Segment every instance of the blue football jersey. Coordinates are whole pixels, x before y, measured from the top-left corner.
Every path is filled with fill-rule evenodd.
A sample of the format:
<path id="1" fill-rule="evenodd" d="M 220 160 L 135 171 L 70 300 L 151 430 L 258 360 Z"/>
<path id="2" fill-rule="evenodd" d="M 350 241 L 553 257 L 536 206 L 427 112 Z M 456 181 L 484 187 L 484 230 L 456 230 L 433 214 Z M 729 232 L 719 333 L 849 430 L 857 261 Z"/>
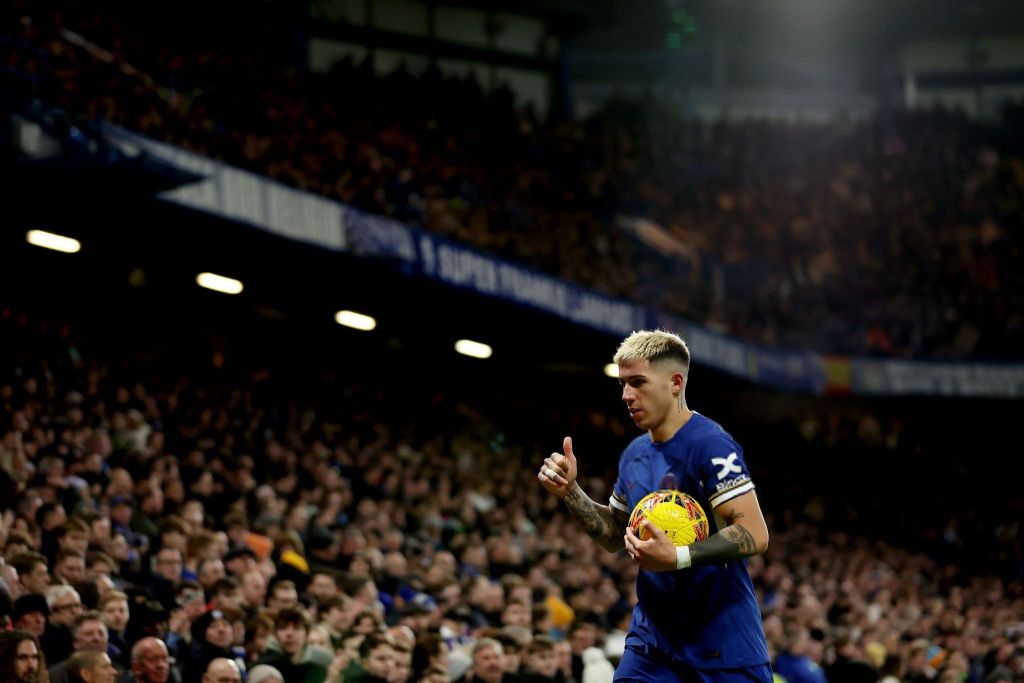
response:
<path id="1" fill-rule="evenodd" d="M 635 609 L 625 646 L 672 657 L 700 669 L 748 667 L 770 662 L 759 609 L 745 560 L 665 572 L 640 571 L 637 584 L 638 604 Z M 620 459 L 618 477 L 609 503 L 627 515 L 646 494 L 662 489 L 678 489 L 696 498 L 708 516 L 710 535 L 719 531 L 713 508 L 754 489 L 740 446 L 717 422 L 696 413 L 667 443 L 653 443 L 647 434 L 637 438 L 626 448 Z"/>

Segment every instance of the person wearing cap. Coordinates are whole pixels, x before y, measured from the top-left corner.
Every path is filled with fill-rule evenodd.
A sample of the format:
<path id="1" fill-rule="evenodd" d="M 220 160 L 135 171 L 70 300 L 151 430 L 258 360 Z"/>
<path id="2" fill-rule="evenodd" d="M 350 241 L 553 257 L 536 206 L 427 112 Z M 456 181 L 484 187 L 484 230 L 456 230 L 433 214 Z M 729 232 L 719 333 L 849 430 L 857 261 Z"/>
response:
<path id="1" fill-rule="evenodd" d="M 130 636 L 125 639 L 130 643 L 138 638 L 155 637 L 168 637 L 170 613 L 159 601 L 148 599 L 144 595 L 134 600 L 131 609 L 131 618 L 129 622 L 129 630 Z"/>
<path id="2" fill-rule="evenodd" d="M 33 634 L 36 638 L 40 638 L 45 631 L 47 618 L 49 611 L 45 598 L 38 594 L 26 594 L 18 598 L 14 604 L 13 619 L 15 628 L 23 629 Z"/>
<path id="3" fill-rule="evenodd" d="M 340 543 L 332 531 L 317 524 L 310 531 L 307 546 L 309 561 L 312 569 L 323 568 L 332 568 L 336 566 L 340 549 Z"/>
<path id="4" fill-rule="evenodd" d="M 429 629 L 431 620 L 437 609 L 437 602 L 427 594 L 411 592 L 410 597 L 398 612 L 398 624 L 409 627 L 416 632 L 423 632 Z"/>
<path id="5" fill-rule="evenodd" d="M 185 649 L 180 658 L 183 662 L 182 667 L 182 680 L 187 681 L 196 681 L 202 677 L 211 661 L 218 658 L 234 659 L 232 648 L 234 633 L 233 627 L 222 611 L 215 609 L 204 613 L 192 622 L 191 629 L 192 642 Z"/>
<path id="6" fill-rule="evenodd" d="M 223 559 L 224 566 L 228 574 L 235 577 L 241 577 L 248 571 L 256 567 L 256 558 L 255 553 L 252 549 L 245 545 L 236 545 L 229 549 Z"/>
<path id="7" fill-rule="evenodd" d="M 338 594 L 339 590 L 337 579 L 337 572 L 333 568 L 321 566 L 317 566 L 311 572 L 310 582 L 307 587 L 307 596 L 319 603 Z"/>

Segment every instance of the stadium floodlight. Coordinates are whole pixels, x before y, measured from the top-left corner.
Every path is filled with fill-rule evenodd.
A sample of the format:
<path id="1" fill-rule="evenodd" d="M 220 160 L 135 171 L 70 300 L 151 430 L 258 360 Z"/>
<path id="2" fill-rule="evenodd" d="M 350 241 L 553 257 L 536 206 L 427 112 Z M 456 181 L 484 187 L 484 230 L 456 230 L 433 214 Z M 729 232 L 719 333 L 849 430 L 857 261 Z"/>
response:
<path id="1" fill-rule="evenodd" d="M 61 235 L 41 230 L 29 230 L 25 236 L 29 244 L 65 253 L 76 253 L 80 251 L 81 247 L 81 243 L 75 239 Z"/>
<path id="2" fill-rule="evenodd" d="M 460 354 L 476 358 L 483 359 L 489 358 L 492 354 L 492 349 L 489 345 L 482 343 L 466 339 L 461 339 L 455 342 L 455 350 Z"/>
<path id="3" fill-rule="evenodd" d="M 619 378 L 619 369 L 617 363 L 609 363 L 604 366 L 603 371 L 605 375 L 611 378 Z"/>
<path id="4" fill-rule="evenodd" d="M 363 331 L 370 331 L 376 328 L 377 322 L 373 317 L 352 311 L 348 310 L 341 310 L 336 313 L 335 317 L 335 321 L 340 325 Z"/>
<path id="5" fill-rule="evenodd" d="M 197 275 L 196 281 L 199 286 L 215 291 L 227 294 L 238 294 L 243 291 L 243 283 L 239 280 L 208 272 L 204 272 Z"/>

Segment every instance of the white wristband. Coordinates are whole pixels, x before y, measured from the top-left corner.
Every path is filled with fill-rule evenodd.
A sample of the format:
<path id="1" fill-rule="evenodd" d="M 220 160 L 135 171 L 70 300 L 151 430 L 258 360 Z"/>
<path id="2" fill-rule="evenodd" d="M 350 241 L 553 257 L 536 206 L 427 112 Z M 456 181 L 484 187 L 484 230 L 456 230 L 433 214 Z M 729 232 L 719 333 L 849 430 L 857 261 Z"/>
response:
<path id="1" fill-rule="evenodd" d="M 676 549 L 676 569 L 679 570 L 691 567 L 692 562 L 690 550 L 688 546 L 678 546 Z"/>

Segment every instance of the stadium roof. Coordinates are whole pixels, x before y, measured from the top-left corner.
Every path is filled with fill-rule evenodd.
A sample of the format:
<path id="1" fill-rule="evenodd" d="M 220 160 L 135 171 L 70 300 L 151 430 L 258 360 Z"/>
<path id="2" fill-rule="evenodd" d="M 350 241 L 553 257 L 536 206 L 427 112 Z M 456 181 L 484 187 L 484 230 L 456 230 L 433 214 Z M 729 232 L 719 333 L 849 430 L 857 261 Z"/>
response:
<path id="1" fill-rule="evenodd" d="M 673 11 L 681 10 L 691 13 L 705 24 L 734 31 L 756 32 L 781 17 L 787 17 L 797 25 L 804 19 L 825 13 L 840 17 L 848 30 L 889 35 L 898 42 L 938 36 L 980 37 L 1024 33 L 1024 3 L 1001 0 L 816 0 L 776 0 L 766 3 L 749 0 L 444 0 L 444 5 L 458 5 L 494 11 L 531 15 L 544 18 L 566 33 L 578 33 L 609 26 L 621 29 L 630 22 L 662 21 Z"/>

